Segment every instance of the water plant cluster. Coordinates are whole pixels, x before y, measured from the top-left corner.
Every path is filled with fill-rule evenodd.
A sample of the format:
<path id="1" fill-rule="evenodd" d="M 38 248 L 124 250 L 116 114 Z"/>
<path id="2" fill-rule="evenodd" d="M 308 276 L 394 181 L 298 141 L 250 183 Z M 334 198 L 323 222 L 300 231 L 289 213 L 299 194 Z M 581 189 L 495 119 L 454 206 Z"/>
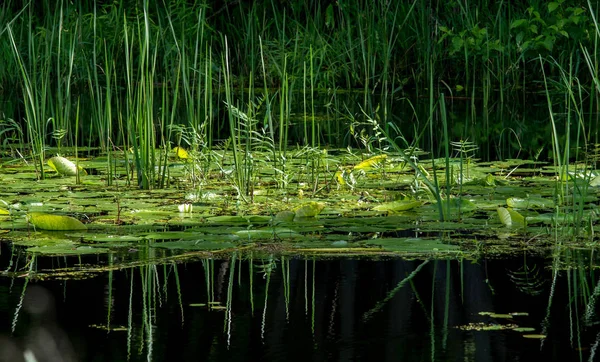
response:
<path id="1" fill-rule="evenodd" d="M 518 5 L 500 2 L 482 12 L 483 4 L 462 2 L 432 3 L 418 0 L 407 3 L 291 3 L 145 2 L 48 2 L 4 3 L 1 15 L 5 23 L 0 42 L 6 66 L 0 74 L 0 83 L 11 102 L 2 103 L 2 166 L 33 165 L 36 180 L 46 180 L 50 169 L 82 186 L 87 173 L 116 195 L 131 187 L 147 190 L 178 187 L 195 196 L 178 207 L 185 213 L 215 188 L 230 189 L 235 215 L 253 214 L 255 199 L 267 193 L 260 215 L 294 211 L 303 205 L 273 207 L 275 200 L 305 200 L 319 205 L 334 193 L 370 194 L 377 203 L 396 202 L 393 206 L 375 205 L 373 211 L 402 212 L 424 205 L 434 205 L 438 222 L 461 218 L 470 182 L 489 186 L 512 181 L 520 161 L 504 174 L 504 169 L 476 170 L 479 161 L 502 161 L 513 157 L 540 167 L 548 161 L 555 181 L 551 190 L 556 221 L 567 214 L 573 222 L 567 230 L 589 230 L 585 223 L 595 224 L 588 192 L 595 186 L 597 156 L 599 78 L 596 45 L 600 32 L 593 4 L 564 1 Z M 533 100 L 544 109 L 540 127 L 532 127 L 524 116 L 515 123 L 506 121 Z M 496 211 L 506 226 L 528 224 L 516 206 L 502 203 Z M 35 207 L 27 207 L 29 221 L 39 228 L 54 229 L 48 216 L 35 214 Z M 19 199 L 8 196 L 5 209 L 19 215 Z M 359 178 L 379 180 L 365 187 Z M 117 205 L 115 218 L 119 224 L 121 205 Z M 383 196 L 393 186 L 399 192 Z"/>

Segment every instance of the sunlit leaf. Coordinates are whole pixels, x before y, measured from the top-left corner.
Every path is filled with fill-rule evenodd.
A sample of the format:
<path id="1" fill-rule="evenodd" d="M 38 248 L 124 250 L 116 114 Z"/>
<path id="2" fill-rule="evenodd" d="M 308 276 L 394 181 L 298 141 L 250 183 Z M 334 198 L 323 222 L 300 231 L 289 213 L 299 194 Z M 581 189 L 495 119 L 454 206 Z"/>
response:
<path id="1" fill-rule="evenodd" d="M 512 208 L 531 209 L 548 209 L 553 207 L 554 203 L 552 200 L 540 198 L 540 197 L 535 198 L 531 197 L 525 198 L 511 197 L 506 200 L 508 206 Z"/>
<path id="2" fill-rule="evenodd" d="M 525 217 L 521 215 L 521 214 L 514 210 L 509 208 L 510 209 L 507 209 L 510 215 L 513 225 L 520 226 L 525 226 Z"/>
<path id="3" fill-rule="evenodd" d="M 62 175 L 69 176 L 73 176 L 77 175 L 78 167 L 72 161 L 60 156 L 56 156 L 51 158 L 47 161 L 48 165 L 58 173 Z M 79 175 L 87 175 L 87 172 L 83 168 L 79 167 Z"/>
<path id="4" fill-rule="evenodd" d="M 295 211 L 295 218 L 308 218 L 317 216 L 324 209 L 325 205 L 318 202 L 313 201 L 306 203 L 299 207 Z"/>
<path id="5" fill-rule="evenodd" d="M 171 150 L 175 155 L 177 158 L 182 159 L 188 159 L 189 157 L 189 153 L 183 148 L 179 146 L 178 146 L 176 147 L 175 147 Z"/>
<path id="6" fill-rule="evenodd" d="M 398 200 L 400 201 L 395 201 L 378 205 L 372 208 L 373 210 L 380 211 L 397 212 L 409 210 L 422 205 L 421 201 L 415 200 Z"/>
<path id="7" fill-rule="evenodd" d="M 519 327 L 512 329 L 517 332 L 531 332 L 535 331 L 535 328 L 527 327 Z"/>
<path id="8" fill-rule="evenodd" d="M 527 335 L 522 335 L 522 337 L 532 339 L 542 339 L 546 338 L 546 335 L 540 334 L 525 334 Z"/>
<path id="9" fill-rule="evenodd" d="M 380 155 L 374 156 L 368 159 L 363 161 L 356 165 L 354 167 L 355 170 L 368 170 L 381 163 L 387 158 L 387 154 L 382 154 Z"/>
<path id="10" fill-rule="evenodd" d="M 57 231 L 62 230 L 85 230 L 88 228 L 78 220 L 72 217 L 68 216 L 48 214 L 39 212 L 32 212 L 27 215 L 28 221 L 38 229 L 43 230 L 53 230 Z"/>
<path id="11" fill-rule="evenodd" d="M 492 318 L 498 318 L 509 319 L 513 318 L 513 316 L 509 314 L 501 314 L 493 313 L 488 315 Z"/>
<path id="12" fill-rule="evenodd" d="M 335 177 L 337 181 L 340 185 L 345 185 L 346 183 L 343 176 L 344 171 L 338 171 L 335 173 Z"/>
<path id="13" fill-rule="evenodd" d="M 503 207 L 498 207 L 497 212 L 501 222 L 506 226 L 513 226 L 511 225 L 520 226 L 525 226 L 525 218 L 521 214 L 516 211 L 511 209 L 507 209 Z"/>
<path id="14" fill-rule="evenodd" d="M 501 222 L 506 226 L 512 226 L 512 220 L 510 216 L 510 214 L 507 209 L 503 207 L 500 207 L 496 209 Z"/>

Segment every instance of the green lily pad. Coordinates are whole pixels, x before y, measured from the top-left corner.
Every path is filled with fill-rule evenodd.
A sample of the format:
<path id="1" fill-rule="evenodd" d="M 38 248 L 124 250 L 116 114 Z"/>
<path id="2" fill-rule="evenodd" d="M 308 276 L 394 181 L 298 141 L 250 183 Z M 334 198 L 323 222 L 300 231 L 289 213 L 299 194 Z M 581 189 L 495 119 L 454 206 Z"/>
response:
<path id="1" fill-rule="evenodd" d="M 522 337 L 530 339 L 545 339 L 546 337 L 546 335 L 540 334 L 526 334 L 522 335 Z"/>
<path id="2" fill-rule="evenodd" d="M 500 221 L 506 226 L 518 226 L 520 227 L 525 226 L 525 218 L 518 212 L 511 209 L 507 209 L 503 207 L 499 207 L 497 210 L 498 216 L 500 217 Z"/>
<path id="3" fill-rule="evenodd" d="M 276 238 L 283 239 L 297 239 L 305 237 L 298 233 L 293 230 L 285 228 L 275 228 L 273 229 L 267 229 L 245 230 L 241 230 L 234 233 L 242 239 L 251 239 L 249 240 L 258 239 L 272 239 Z"/>
<path id="4" fill-rule="evenodd" d="M 513 316 L 509 314 L 501 314 L 493 313 L 488 315 L 492 318 L 496 318 L 509 319 L 513 318 Z"/>
<path id="5" fill-rule="evenodd" d="M 144 240 L 142 237 L 130 235 L 122 235 L 100 234 L 93 235 L 86 235 L 83 239 L 85 242 L 112 243 L 135 242 L 138 242 Z"/>
<path id="6" fill-rule="evenodd" d="M 378 205 L 372 208 L 373 210 L 380 211 L 395 212 L 406 211 L 422 205 L 421 201 L 415 200 L 398 200 L 400 201 L 395 201 Z"/>
<path id="7" fill-rule="evenodd" d="M 60 245 L 44 246 L 40 246 L 28 248 L 27 251 L 33 253 L 37 253 L 47 255 L 75 255 L 98 254 L 107 253 L 111 251 L 106 248 L 101 248 L 86 246 L 81 246 L 75 247 L 70 245 L 58 244 Z"/>
<path id="8" fill-rule="evenodd" d="M 516 327 L 518 328 L 513 328 L 514 331 L 519 332 L 531 332 L 535 331 L 535 328 L 527 327 Z"/>
<path id="9" fill-rule="evenodd" d="M 278 222 L 291 222 L 295 219 L 296 213 L 292 211 L 286 210 L 278 212 L 275 216 L 275 221 Z"/>
<path id="10" fill-rule="evenodd" d="M 540 198 L 525 198 L 511 197 L 506 200 L 508 206 L 512 208 L 533 209 L 549 209 L 555 206 L 552 200 Z"/>
<path id="11" fill-rule="evenodd" d="M 448 200 L 442 200 L 442 206 L 445 211 L 449 204 L 450 212 L 455 212 L 460 209 L 462 213 L 463 212 L 467 212 L 472 211 L 477 209 L 477 206 L 471 201 L 465 198 L 459 197 Z"/>
<path id="12" fill-rule="evenodd" d="M 237 244 L 230 242 L 207 241 L 203 240 L 185 240 L 183 241 L 177 241 L 157 243 L 151 244 L 151 247 L 158 248 L 162 248 L 174 250 L 201 250 L 214 251 L 235 248 Z"/>
<path id="13" fill-rule="evenodd" d="M 248 223 L 262 223 L 267 224 L 271 219 L 270 217 L 264 216 L 250 215 L 252 216 L 216 216 L 207 218 L 207 221 L 211 223 L 231 224 Z"/>
<path id="14" fill-rule="evenodd" d="M 371 239 L 366 242 L 366 245 L 379 246 L 386 250 L 398 252 L 415 253 L 448 252 L 459 252 L 460 250 L 459 246 L 444 243 L 438 239 L 403 238 L 384 238 L 382 239 Z"/>

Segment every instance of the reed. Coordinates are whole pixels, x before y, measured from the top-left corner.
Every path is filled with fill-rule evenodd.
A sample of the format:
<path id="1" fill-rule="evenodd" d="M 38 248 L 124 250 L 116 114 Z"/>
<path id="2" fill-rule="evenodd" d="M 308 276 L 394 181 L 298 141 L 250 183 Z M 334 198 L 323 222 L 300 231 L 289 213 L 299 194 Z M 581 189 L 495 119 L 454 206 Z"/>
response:
<path id="1" fill-rule="evenodd" d="M 587 8 L 535 1 L 526 6 L 502 1 L 491 4 L 480 1 L 435 3 L 419 0 L 403 3 L 378 0 L 367 4 L 355 1 L 314 6 L 308 1 L 221 4 L 215 1 L 156 3 L 90 3 L 28 1 L 21 7 L 10 1 L 0 6 L 0 20 L 5 20 L 7 37 L 0 37 L 0 85 L 5 89 L 19 89 L 17 104 L 22 101 L 24 107 L 5 107 L 3 119 L 14 119 L 22 129 L 41 179 L 48 146 L 73 147 L 75 110 L 71 100 L 81 99 L 82 116 L 79 125 L 86 135 L 77 140 L 108 154 L 107 168 L 112 171 L 116 149 L 130 150 L 139 187 L 146 188 L 167 186 L 167 150 L 181 141 L 170 126 L 194 131 L 204 142 L 185 144 L 197 153 L 212 149 L 225 137 L 231 138 L 237 185 L 249 196 L 252 182 L 252 153 L 259 130 L 276 146 L 269 158 L 273 165 L 284 172 L 283 161 L 291 145 L 297 143 L 315 148 L 352 146 L 353 139 L 339 136 L 354 132 L 342 122 L 323 122 L 319 119 L 324 107 L 329 115 L 347 114 L 346 108 L 358 106 L 370 116 L 382 109 L 383 130 L 391 135 L 390 125 L 401 122 L 394 100 L 400 96 L 432 98 L 427 113 L 438 107 L 433 100 L 445 88 L 447 112 L 452 114 L 455 100 L 463 97 L 467 118 L 460 137 L 481 145 L 487 159 L 507 157 L 516 149 L 505 136 L 498 145 L 486 140 L 499 136 L 489 115 L 517 100 L 524 105 L 543 80 L 564 84 L 560 69 L 569 69 L 571 78 L 587 85 L 591 99 L 576 107 L 596 116 L 585 118 L 588 140 L 600 138 L 590 130 L 600 127 L 598 92 L 593 92 L 597 78 L 598 10 L 589 2 Z M 223 111 L 223 99 L 260 123 L 245 129 Z M 416 146 L 434 151 L 436 156 L 448 154 L 443 148 L 454 135 L 446 133 L 444 140 L 423 137 Z M 340 100 L 340 89 L 360 89 L 356 105 Z M 247 105 L 258 99 L 258 89 L 264 97 L 261 109 Z M 429 124 L 430 132 L 444 120 L 434 116 Z M 548 64 L 537 61 L 539 55 L 557 64 L 547 69 Z M 301 114 L 301 122 L 296 126 L 291 120 L 296 112 Z M 499 135 L 519 134 L 504 126 Z M 318 158 L 310 162 L 312 171 L 320 168 Z M 314 172 L 310 181 L 316 186 L 318 174 Z M 39 9 L 45 10 L 45 17 L 34 16 Z M 320 100 L 326 90 L 330 102 Z M 114 176 L 110 173 L 106 183 L 110 185 Z"/>

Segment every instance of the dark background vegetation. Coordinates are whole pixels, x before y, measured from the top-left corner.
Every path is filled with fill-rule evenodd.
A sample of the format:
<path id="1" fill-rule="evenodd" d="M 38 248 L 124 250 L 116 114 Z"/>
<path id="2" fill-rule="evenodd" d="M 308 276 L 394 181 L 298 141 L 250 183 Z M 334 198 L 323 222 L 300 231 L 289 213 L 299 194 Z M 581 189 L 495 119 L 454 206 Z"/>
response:
<path id="1" fill-rule="evenodd" d="M 45 93 L 36 95 L 41 119 L 57 118 L 60 108 L 71 114 L 77 109 L 65 99 L 102 97 L 108 86 L 112 87 L 114 109 L 125 103 L 127 78 L 137 78 L 126 71 L 126 53 L 132 55 L 130 69 L 140 72 L 151 69 L 153 83 L 158 86 L 166 84 L 173 90 L 187 80 L 199 94 L 207 86 L 197 81 L 210 76 L 216 93 L 222 90 L 226 49 L 233 84 L 239 89 L 264 86 L 279 90 L 284 82 L 290 90 L 327 91 L 345 89 L 361 90 L 384 100 L 364 103 L 366 113 L 373 113 L 378 105 L 408 95 L 416 99 L 444 94 L 448 97 L 470 100 L 466 113 L 490 110 L 490 101 L 518 102 L 526 107 L 529 97 L 542 96 L 549 89 L 555 103 L 565 103 L 565 89 L 577 85 L 580 105 L 587 115 L 588 135 L 592 140 L 591 124 L 597 124 L 598 27 L 596 22 L 599 5 L 597 1 L 396 1 L 145 1 L 5 1 L 0 9 L 0 64 L 1 116 L 25 126 L 23 75 L 15 55 L 20 54 L 23 66 L 37 91 L 45 89 Z M 150 39 L 148 52 L 152 57 L 151 65 L 141 62 L 145 35 Z M 8 35 L 10 29 L 15 46 Z M 144 13 L 149 21 L 146 28 Z"/>

